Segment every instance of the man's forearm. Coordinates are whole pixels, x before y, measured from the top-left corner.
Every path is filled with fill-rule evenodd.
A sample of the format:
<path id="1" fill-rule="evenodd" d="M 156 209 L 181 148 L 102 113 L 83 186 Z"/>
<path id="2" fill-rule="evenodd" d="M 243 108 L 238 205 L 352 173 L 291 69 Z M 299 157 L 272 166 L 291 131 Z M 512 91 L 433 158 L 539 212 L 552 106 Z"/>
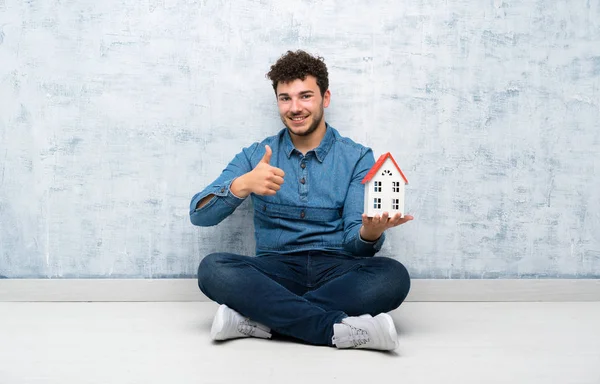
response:
<path id="1" fill-rule="evenodd" d="M 191 206 L 190 219 L 193 224 L 199 226 L 211 226 L 219 223 L 233 212 L 244 200 L 244 199 L 234 195 L 229 188 L 230 184 L 228 185 L 219 186 L 216 193 L 211 193 L 203 197 L 197 202 L 197 200 L 193 200 Z M 214 187 L 210 187 L 211 191 L 216 189 Z"/>
<path id="2" fill-rule="evenodd" d="M 352 228 L 348 228 L 345 234 L 344 243 L 344 249 L 352 254 L 363 257 L 370 257 L 377 253 L 380 250 L 385 238 L 385 233 L 381 234 L 378 238 L 368 239 L 364 238 L 362 234 L 362 226 L 357 225 Z"/>
<path id="3" fill-rule="evenodd" d="M 243 177 L 244 176 L 240 176 L 233 181 L 230 186 L 231 192 L 236 196 L 240 198 L 245 198 L 250 194 L 247 191 Z M 214 194 L 210 194 L 199 201 L 194 209 L 199 209 L 206 205 L 215 195 Z"/>

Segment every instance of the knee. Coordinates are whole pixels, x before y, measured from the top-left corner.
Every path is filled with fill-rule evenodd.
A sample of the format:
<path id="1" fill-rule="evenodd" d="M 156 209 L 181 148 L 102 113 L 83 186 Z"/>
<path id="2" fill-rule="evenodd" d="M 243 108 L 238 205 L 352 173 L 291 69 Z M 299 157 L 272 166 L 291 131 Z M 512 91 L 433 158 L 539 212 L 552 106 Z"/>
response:
<path id="1" fill-rule="evenodd" d="M 384 274 L 384 278 L 394 307 L 400 306 L 407 296 L 410 290 L 411 282 L 409 273 L 405 266 L 397 260 L 389 258 L 385 258 Z"/>
<path id="2" fill-rule="evenodd" d="M 209 297 L 211 297 L 208 291 L 210 291 L 213 286 L 217 284 L 219 279 L 218 275 L 222 269 L 222 265 L 227 261 L 228 254 L 224 253 L 213 253 L 204 257 L 199 264 L 198 273 L 198 286 L 203 293 Z"/>

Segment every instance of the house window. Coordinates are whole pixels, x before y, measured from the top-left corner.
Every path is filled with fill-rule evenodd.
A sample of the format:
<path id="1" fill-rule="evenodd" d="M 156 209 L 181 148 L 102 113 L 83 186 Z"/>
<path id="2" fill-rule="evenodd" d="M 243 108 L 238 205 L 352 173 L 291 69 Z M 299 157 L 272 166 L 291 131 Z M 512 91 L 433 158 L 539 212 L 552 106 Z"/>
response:
<path id="1" fill-rule="evenodd" d="M 382 182 L 380 181 L 375 181 L 374 184 L 374 192 L 381 192 L 382 190 Z"/>
<path id="2" fill-rule="evenodd" d="M 395 181 L 393 183 L 392 181 L 393 187 L 393 192 L 400 192 L 400 182 L 396 181 Z"/>
<path id="3" fill-rule="evenodd" d="M 385 170 L 382 172 L 382 176 L 392 176 L 392 172 L 389 170 Z"/>
<path id="4" fill-rule="evenodd" d="M 381 198 L 374 198 L 374 208 L 377 209 L 381 209 Z"/>
<path id="5" fill-rule="evenodd" d="M 392 199 L 392 209 L 395 210 L 399 210 L 399 199 Z"/>

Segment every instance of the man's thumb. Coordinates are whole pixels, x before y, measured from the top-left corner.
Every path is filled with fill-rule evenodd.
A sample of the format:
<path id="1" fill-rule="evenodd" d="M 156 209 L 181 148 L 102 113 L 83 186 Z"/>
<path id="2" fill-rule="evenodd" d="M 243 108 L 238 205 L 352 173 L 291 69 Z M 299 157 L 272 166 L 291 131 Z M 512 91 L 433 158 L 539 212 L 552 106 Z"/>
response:
<path id="1" fill-rule="evenodd" d="M 267 145 L 265 145 L 266 152 L 262 159 L 261 158 L 261 162 L 268 164 L 269 164 L 271 158 L 272 152 L 271 148 Z"/>

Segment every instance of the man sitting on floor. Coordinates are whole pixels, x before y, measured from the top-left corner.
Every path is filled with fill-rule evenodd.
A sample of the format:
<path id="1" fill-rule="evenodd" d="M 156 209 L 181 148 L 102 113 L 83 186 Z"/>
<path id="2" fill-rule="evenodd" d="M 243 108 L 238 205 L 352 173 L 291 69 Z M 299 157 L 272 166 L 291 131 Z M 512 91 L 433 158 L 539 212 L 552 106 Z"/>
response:
<path id="1" fill-rule="evenodd" d="M 216 340 L 250 336 L 270 338 L 273 331 L 316 345 L 391 350 L 397 348 L 397 334 L 392 318 L 386 313 L 400 306 L 409 292 L 410 280 L 407 270 L 400 262 L 388 257 L 373 257 L 381 248 L 385 238 L 384 231 L 413 219 L 411 215 L 388 217 L 387 213 L 370 218 L 363 214 L 364 186 L 360 183 L 375 162 L 372 150 L 340 135 L 324 118 L 324 109 L 331 103 L 327 68 L 322 58 L 313 56 L 303 51 L 288 52 L 272 66 L 268 75 L 275 91 L 280 115 L 285 127 L 277 134 L 245 148 L 232 160 L 215 181 L 192 198 L 190 209 L 191 223 L 200 226 L 215 226 L 229 215 L 250 195 L 253 203 L 256 246 L 256 257 L 225 253 L 213 253 L 203 258 L 198 269 L 198 284 L 204 295 L 221 304 L 213 321 L 211 336 Z"/>

